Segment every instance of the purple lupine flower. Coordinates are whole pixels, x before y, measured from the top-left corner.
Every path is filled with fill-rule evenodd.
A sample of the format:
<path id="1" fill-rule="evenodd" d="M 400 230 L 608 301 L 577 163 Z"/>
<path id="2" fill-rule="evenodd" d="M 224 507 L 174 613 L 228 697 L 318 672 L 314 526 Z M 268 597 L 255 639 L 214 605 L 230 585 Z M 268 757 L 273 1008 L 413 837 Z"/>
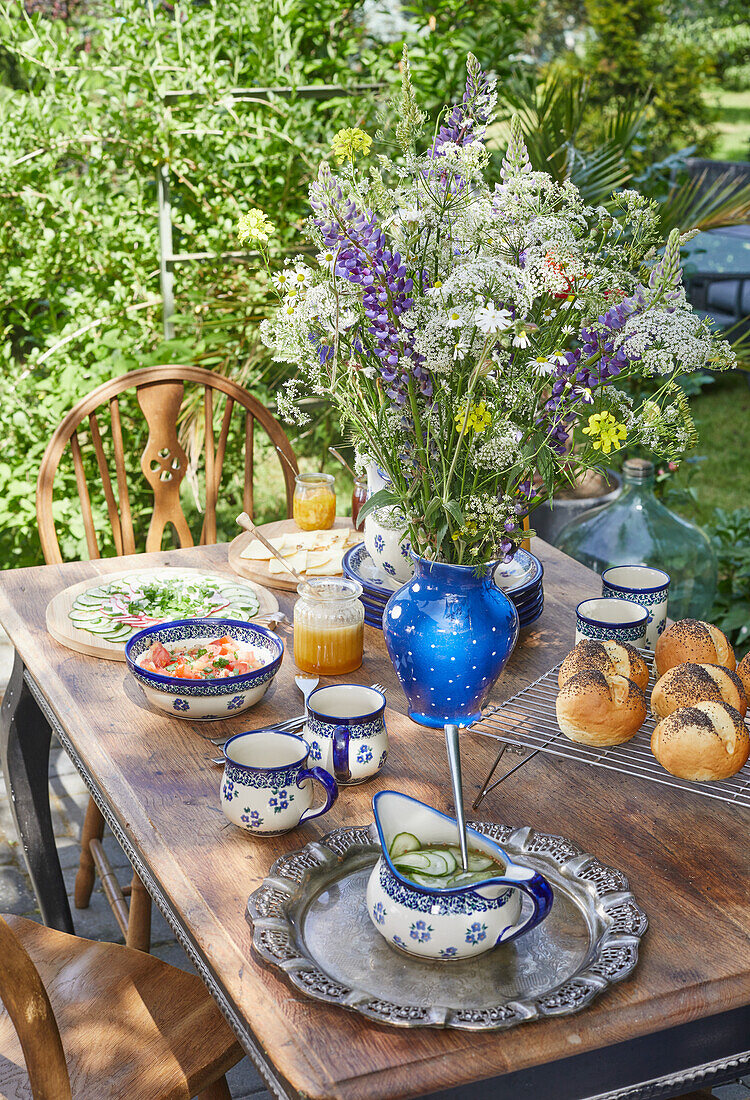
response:
<path id="1" fill-rule="evenodd" d="M 428 372 L 423 368 L 424 358 L 414 351 L 412 334 L 396 326 L 397 318 L 413 307 L 413 282 L 399 253 L 392 251 L 374 213 L 370 210 L 361 212 L 351 200 L 344 201 L 342 191 L 328 169 L 324 167 L 309 192 L 316 225 L 322 234 L 325 246 L 336 251 L 335 274 L 363 287 L 363 306 L 374 355 L 379 361 L 379 370 L 387 395 L 398 404 L 405 404 L 408 393 L 408 372 L 412 374 L 422 396 L 429 398 L 432 394 L 432 385 Z M 332 349 L 321 343 L 318 354 L 327 359 Z M 421 276 L 424 285 L 429 279 L 424 271 Z"/>
<path id="2" fill-rule="evenodd" d="M 467 62 L 467 80 L 461 103 L 454 105 L 441 126 L 432 147 L 431 153 L 433 157 L 439 156 L 445 144 L 451 143 L 464 146 L 483 139 L 487 124 L 493 112 L 496 97 L 495 92 L 495 79 L 483 72 L 476 58 L 470 53 Z"/>

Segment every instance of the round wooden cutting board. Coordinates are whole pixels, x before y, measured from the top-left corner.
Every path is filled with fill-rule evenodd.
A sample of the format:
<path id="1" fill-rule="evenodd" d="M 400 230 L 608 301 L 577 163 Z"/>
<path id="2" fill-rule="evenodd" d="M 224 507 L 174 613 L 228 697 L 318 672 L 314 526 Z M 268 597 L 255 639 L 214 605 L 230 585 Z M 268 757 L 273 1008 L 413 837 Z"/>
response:
<path id="1" fill-rule="evenodd" d="M 142 573 L 154 576 L 154 570 L 135 570 L 131 569 L 116 573 L 102 574 L 66 588 L 50 601 L 46 610 L 46 627 L 51 636 L 62 645 L 90 656 L 125 662 L 124 642 L 114 643 L 95 634 L 75 626 L 69 618 L 69 613 L 76 599 L 90 588 L 98 587 L 123 576 L 130 576 Z M 259 609 L 256 618 L 271 615 L 279 610 L 279 604 L 274 595 L 258 584 L 248 581 L 247 587 L 252 588 L 259 600 Z M 175 572 L 203 577 L 222 575 L 209 570 L 189 569 L 178 568 Z M 226 574 L 226 581 L 232 581 L 231 577 Z M 157 572 L 167 572 L 166 568 Z"/>
<path id="2" fill-rule="evenodd" d="M 241 553 L 257 536 L 250 532 L 243 532 L 230 543 L 228 557 L 230 567 L 240 576 L 262 585 L 286 591 L 296 591 L 297 583 L 290 574 L 288 578 L 278 575 L 271 575 L 266 561 L 254 561 L 240 557 Z M 268 539 L 292 532 L 299 532 L 300 528 L 292 518 L 258 525 L 257 529 Z M 338 530 L 351 529 L 352 524 L 350 518 L 336 518 L 333 528 Z"/>

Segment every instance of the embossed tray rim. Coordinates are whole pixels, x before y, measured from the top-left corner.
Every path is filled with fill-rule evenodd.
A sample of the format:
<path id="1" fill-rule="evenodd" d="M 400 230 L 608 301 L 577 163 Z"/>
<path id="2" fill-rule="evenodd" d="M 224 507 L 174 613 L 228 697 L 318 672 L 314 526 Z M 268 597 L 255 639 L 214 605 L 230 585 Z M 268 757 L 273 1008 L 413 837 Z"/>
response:
<path id="1" fill-rule="evenodd" d="M 528 827 L 515 828 L 488 822 L 471 822 L 472 827 L 496 840 L 512 854 L 538 866 L 542 872 L 551 865 L 571 889 L 586 898 L 602 928 L 598 939 L 591 947 L 582 966 L 563 982 L 533 997 L 498 1002 L 496 1006 L 481 1009 L 385 1002 L 324 972 L 316 960 L 305 954 L 289 912 L 304 903 L 306 884 L 323 870 L 340 868 L 350 855 L 379 851 L 372 826 L 340 828 L 294 852 L 282 856 L 273 865 L 269 875 L 249 899 L 246 916 L 253 931 L 253 948 L 264 962 L 282 971 L 295 988 L 307 997 L 354 1011 L 373 1021 L 399 1027 L 432 1027 L 471 1030 L 501 1030 L 535 1019 L 572 1014 L 581 1011 L 610 986 L 630 976 L 637 964 L 639 944 L 649 924 L 645 913 L 633 896 L 625 874 L 604 864 L 566 838 L 534 831 Z M 269 904 L 274 908 L 274 915 L 268 915 Z M 268 947 L 272 936 L 274 948 Z"/>

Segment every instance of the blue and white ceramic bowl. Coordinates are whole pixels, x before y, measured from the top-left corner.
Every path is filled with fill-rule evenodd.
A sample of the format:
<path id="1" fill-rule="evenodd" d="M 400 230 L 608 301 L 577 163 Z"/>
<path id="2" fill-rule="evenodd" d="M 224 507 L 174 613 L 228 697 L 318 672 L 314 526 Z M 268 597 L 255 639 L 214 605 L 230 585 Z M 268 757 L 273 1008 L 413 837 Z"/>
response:
<path id="1" fill-rule="evenodd" d="M 276 634 L 267 628 L 235 620 L 204 618 L 161 623 L 138 632 L 126 643 L 125 654 L 129 669 L 141 686 L 149 703 L 157 709 L 179 718 L 201 721 L 224 719 L 240 713 L 257 703 L 267 691 L 281 664 L 285 645 Z M 265 665 L 244 675 L 211 680 L 181 680 L 145 670 L 136 662 L 157 640 L 166 645 L 203 638 L 219 638 L 226 635 L 249 645 L 267 659 Z"/>
<path id="2" fill-rule="evenodd" d="M 375 822 L 382 853 L 370 876 L 366 892 L 368 913 L 375 929 L 395 948 L 424 959 L 452 961 L 478 956 L 527 932 L 546 917 L 552 905 L 552 890 L 545 878 L 532 868 L 515 864 L 498 843 L 467 827 L 468 846 L 487 855 L 498 863 L 497 875 L 488 872 L 485 880 L 468 885 L 444 889 L 420 885 L 407 878 L 394 867 L 389 852 L 396 834 L 409 832 L 424 844 L 457 844 L 457 825 L 455 820 L 417 800 L 395 791 L 381 791 L 373 799 Z M 521 920 L 522 892 L 532 901 L 532 911 L 527 918 Z"/>

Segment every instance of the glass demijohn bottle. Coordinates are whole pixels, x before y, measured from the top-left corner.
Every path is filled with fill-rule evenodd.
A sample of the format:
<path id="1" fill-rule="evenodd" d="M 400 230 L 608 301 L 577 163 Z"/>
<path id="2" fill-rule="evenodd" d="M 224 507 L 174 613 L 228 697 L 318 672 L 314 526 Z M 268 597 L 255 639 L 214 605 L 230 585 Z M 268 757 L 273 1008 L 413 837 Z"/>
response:
<path id="1" fill-rule="evenodd" d="M 624 485 L 622 494 L 611 503 L 588 511 L 564 526 L 554 543 L 558 548 L 600 574 L 609 566 L 638 564 L 660 568 L 671 576 L 668 613 L 671 619 L 689 618 L 706 619 L 709 615 L 715 598 L 717 579 L 716 558 L 709 539 L 699 527 L 676 515 L 657 500 L 654 494 L 654 464 L 648 460 L 633 458 L 625 461 L 622 472 Z"/>

